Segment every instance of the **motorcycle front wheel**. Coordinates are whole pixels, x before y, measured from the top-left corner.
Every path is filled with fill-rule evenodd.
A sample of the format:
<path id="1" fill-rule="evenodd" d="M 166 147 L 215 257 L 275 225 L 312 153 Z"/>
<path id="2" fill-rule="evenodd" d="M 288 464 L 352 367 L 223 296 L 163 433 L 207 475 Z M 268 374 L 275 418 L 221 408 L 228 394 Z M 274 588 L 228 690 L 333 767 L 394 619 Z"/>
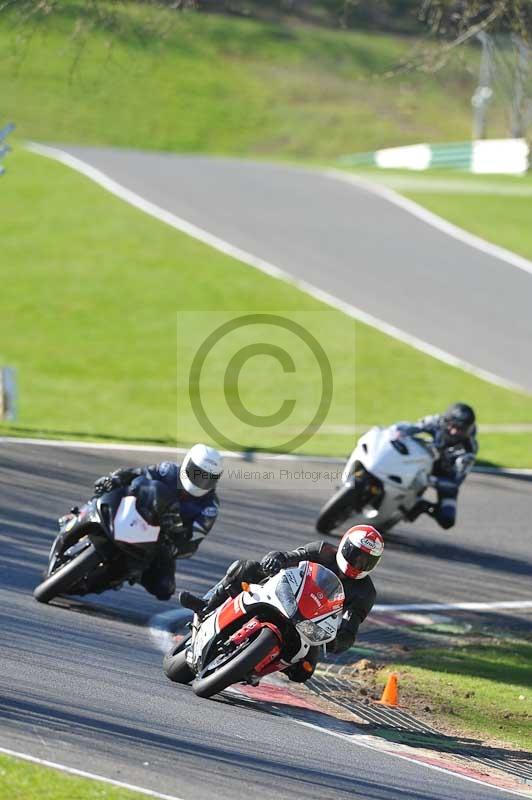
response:
<path id="1" fill-rule="evenodd" d="M 357 495 L 359 494 L 356 487 L 352 484 L 347 484 L 340 487 L 337 491 L 325 504 L 321 510 L 316 523 L 316 528 L 319 533 L 327 535 L 331 534 L 333 530 L 346 520 L 353 513 L 358 510 L 357 505 Z"/>
<path id="2" fill-rule="evenodd" d="M 102 561 L 101 556 L 97 553 L 92 544 L 89 544 L 83 551 L 70 561 L 60 567 L 35 588 L 33 596 L 38 602 L 47 603 L 56 596 L 66 593 L 80 580 L 91 573 Z"/>
<path id="3" fill-rule="evenodd" d="M 198 697 L 208 698 L 222 691 L 231 685 L 243 681 L 253 670 L 271 651 L 278 643 L 278 637 L 268 628 L 262 628 L 257 637 L 249 642 L 245 649 L 236 651 L 234 655 L 228 654 L 227 660 L 218 668 L 209 673 L 209 664 L 204 671 L 205 676 L 196 678 L 192 684 L 193 691 Z"/>

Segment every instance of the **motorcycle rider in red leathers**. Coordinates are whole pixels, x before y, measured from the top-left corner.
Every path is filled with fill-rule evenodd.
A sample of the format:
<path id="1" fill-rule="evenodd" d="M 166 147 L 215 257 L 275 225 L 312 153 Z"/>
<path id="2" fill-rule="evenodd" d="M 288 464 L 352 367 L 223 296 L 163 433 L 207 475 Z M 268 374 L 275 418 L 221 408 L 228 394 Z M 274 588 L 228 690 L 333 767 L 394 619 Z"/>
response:
<path id="1" fill-rule="evenodd" d="M 331 653 L 341 653 L 353 645 L 360 625 L 372 608 L 376 598 L 376 590 L 369 574 L 379 562 L 384 548 L 384 542 L 380 533 L 370 525 L 357 525 L 346 532 L 337 546 L 327 541 L 316 541 L 288 552 L 274 551 L 268 553 L 261 561 L 239 560 L 231 564 L 222 580 L 211 589 L 203 599 L 185 591 L 179 593 L 179 603 L 203 617 L 217 608 L 230 596 L 235 597 L 240 593 L 242 582 L 257 583 L 285 568 L 296 566 L 301 561 L 308 561 L 320 564 L 331 570 L 341 581 L 345 596 L 343 617 L 336 638 L 326 646 Z M 311 677 L 319 657 L 320 647 L 311 647 L 305 659 L 305 666 L 300 661 L 284 671 L 292 681 L 303 682 Z"/>

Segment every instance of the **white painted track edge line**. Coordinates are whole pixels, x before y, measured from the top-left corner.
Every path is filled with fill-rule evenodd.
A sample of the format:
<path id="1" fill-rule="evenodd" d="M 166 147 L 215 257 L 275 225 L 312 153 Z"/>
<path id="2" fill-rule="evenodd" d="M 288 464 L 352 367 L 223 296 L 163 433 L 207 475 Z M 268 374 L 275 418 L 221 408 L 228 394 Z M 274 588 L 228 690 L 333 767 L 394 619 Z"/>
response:
<path id="1" fill-rule="evenodd" d="M 75 440 L 46 439 L 9 436 L 0 436 L 0 444 L 16 444 L 38 446 L 45 446 L 70 449 L 115 451 L 120 450 L 127 452 L 150 452 L 170 455 L 187 453 L 189 448 L 143 444 L 107 443 Z M 269 461 L 289 461 L 307 463 L 344 464 L 347 459 L 333 456 L 317 456 L 287 453 L 273 453 L 253 451 L 240 452 L 230 451 L 220 451 L 224 457 L 238 459 L 246 461 L 251 465 L 262 460 Z M 522 468 L 505 468 L 473 467 L 472 473 L 505 477 L 532 478 L 532 469 Z"/>
<path id="2" fill-rule="evenodd" d="M 161 800 L 182 800 L 184 799 L 173 795 L 169 795 L 99 775 L 36 757 L 23 753 L 0 747 L 0 753 L 19 759 L 57 770 L 63 772 L 79 777 L 95 780 L 127 790 L 136 792 L 143 795 Z"/>
<path id="3" fill-rule="evenodd" d="M 0 436 L 0 444 L 16 444 L 53 447 L 71 449 L 80 449 L 112 451 L 121 450 L 125 452 L 154 452 L 168 455 L 185 454 L 190 448 L 175 446 L 176 447 L 144 444 L 108 443 L 72 440 L 47 439 L 20 437 Z M 238 459 L 246 461 L 251 465 L 261 460 L 272 461 L 287 461 L 321 463 L 339 465 L 345 463 L 345 458 L 324 456 L 309 456 L 287 453 L 274 453 L 255 451 L 236 452 L 222 450 L 221 453 L 224 457 Z"/>
<path id="4" fill-rule="evenodd" d="M 163 454 L 185 454 L 189 448 L 152 445 L 144 444 L 107 443 L 84 441 L 31 438 L 21 437 L 0 436 L 0 443 L 58 447 L 63 447 L 69 449 L 88 449 L 113 451 L 120 450 L 127 452 L 157 452 Z M 221 451 L 224 457 L 244 460 L 252 464 L 262 460 L 271 461 L 290 461 L 306 463 L 344 464 L 346 459 L 333 456 L 316 456 L 300 454 L 259 452 L 255 451 L 238 452 L 232 451 Z M 473 467 L 473 473 L 497 476 L 519 477 L 532 478 L 532 469 L 506 468 Z"/>
<path id="5" fill-rule="evenodd" d="M 532 600 L 517 600 L 515 601 L 477 602 L 435 603 L 390 604 L 377 604 L 373 606 L 372 613 L 384 613 L 396 611 L 448 611 L 453 610 L 492 611 L 508 609 L 532 609 Z"/>
<path id="6" fill-rule="evenodd" d="M 360 176 L 332 168 L 321 173 L 331 178 L 363 188 L 395 205 L 443 233 L 471 247 L 528 273 L 532 275 L 532 261 L 520 255 L 481 238 L 459 227 L 385 185 L 375 183 Z"/>
<path id="7" fill-rule="evenodd" d="M 362 742 L 358 736 L 351 736 L 326 729 L 312 723 L 289 718 L 292 722 L 325 734 L 334 736 L 357 746 L 379 752 L 383 752 L 392 757 L 398 758 L 423 767 L 447 774 L 451 774 L 458 778 L 478 784 L 500 791 L 520 796 L 530 797 L 530 795 L 496 785 L 456 772 L 451 769 L 430 764 L 410 756 L 388 750 L 382 751 L 382 749 L 366 741 Z M 131 791 L 160 800 L 184 800 L 174 795 L 169 795 L 95 774 L 43 759 L 24 753 L 0 747 L 0 752 L 8 756 L 79 777 L 94 780 Z"/>
<path id="8" fill-rule="evenodd" d="M 479 778 L 475 778 L 449 768 L 441 767 L 402 753 L 387 749 L 385 750 L 367 741 L 360 741 L 360 737 L 356 735 L 352 736 L 323 728 L 315 724 L 301 720 L 290 718 L 294 723 L 348 741 L 358 746 L 388 755 L 447 775 L 452 775 L 457 778 L 478 784 L 488 788 L 509 794 L 530 798 L 530 794 L 504 787 L 484 781 Z"/>
<path id="9" fill-rule="evenodd" d="M 460 369 L 485 381 L 504 388 L 528 394 L 528 390 L 523 386 L 470 363 L 412 335 L 354 306 L 339 299 L 303 280 L 296 278 L 289 273 L 272 264 L 237 247 L 160 207 L 123 186 L 103 172 L 80 159 L 60 149 L 29 141 L 25 146 L 32 152 L 53 159 L 79 172 L 124 201 L 164 223 L 245 264 L 295 287 L 317 300 L 344 313 L 351 318 L 369 326 L 451 366 Z M 319 173 L 334 178 L 333 170 Z"/>

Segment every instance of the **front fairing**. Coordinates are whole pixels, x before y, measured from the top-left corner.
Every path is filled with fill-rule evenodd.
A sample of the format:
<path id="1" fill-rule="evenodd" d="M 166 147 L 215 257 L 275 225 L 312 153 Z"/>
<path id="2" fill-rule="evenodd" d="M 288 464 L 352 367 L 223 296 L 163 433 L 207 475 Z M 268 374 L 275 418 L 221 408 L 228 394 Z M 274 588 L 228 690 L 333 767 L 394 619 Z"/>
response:
<path id="1" fill-rule="evenodd" d="M 309 647 L 318 644 L 323 644 L 335 638 L 343 609 L 344 595 L 341 582 L 332 572 L 323 566 L 304 561 L 296 567 L 283 570 L 261 584 L 251 584 L 235 598 L 230 598 L 212 614 L 200 621 L 196 615 L 192 624 L 192 636 L 191 645 L 187 653 L 187 660 L 192 669 L 198 673 L 230 638 L 243 625 L 254 619 L 273 624 L 286 634 L 291 629 L 294 633 L 290 636 L 299 643 L 291 655 L 293 661 L 307 652 Z"/>
<path id="2" fill-rule="evenodd" d="M 105 546 L 105 540 L 109 541 L 128 558 L 135 563 L 146 566 L 152 561 L 158 552 L 160 541 L 160 526 L 150 524 L 158 510 L 158 506 L 148 514 L 147 509 L 148 498 L 143 494 L 143 503 L 127 489 L 119 488 L 105 494 L 95 500 L 95 508 L 100 526 L 91 533 L 91 538 L 96 548 L 100 549 Z M 167 490 L 162 483 L 155 481 L 149 483 L 157 484 Z M 154 492 L 150 492 L 150 497 L 154 500 Z"/>
<path id="3" fill-rule="evenodd" d="M 141 570 L 147 567 L 156 556 L 159 548 L 159 528 L 150 526 L 145 521 L 143 515 L 139 515 L 137 509 L 137 500 L 124 488 L 117 488 L 89 501 L 82 507 L 77 515 L 68 515 L 61 520 L 60 532 L 53 545 L 50 555 L 50 564 L 53 565 L 59 556 L 63 557 L 68 549 L 83 537 L 87 536 L 97 551 L 107 560 L 121 553 L 130 565 L 128 572 Z M 129 516 L 124 515 L 124 526 L 128 531 L 125 535 L 117 530 L 117 521 L 121 516 L 121 511 L 128 502 L 134 513 Z M 144 527 L 148 530 L 148 535 L 144 537 L 136 533 Z M 130 530 L 134 535 L 129 535 Z"/>
<path id="4" fill-rule="evenodd" d="M 374 427 L 360 438 L 344 470 L 343 477 L 344 482 L 352 478 L 357 462 L 361 464 L 367 472 L 379 479 L 385 486 L 387 491 L 402 492 L 414 487 L 426 485 L 434 460 L 434 454 L 429 444 L 413 436 L 408 436 L 401 432 L 400 427 L 393 425 L 386 428 Z"/>
<path id="5" fill-rule="evenodd" d="M 79 542 L 88 536 L 92 540 L 90 533 L 95 534 L 97 540 L 99 532 L 104 542 L 108 541 L 103 529 L 100 515 L 97 508 L 96 499 L 94 498 L 81 507 L 78 513 L 72 512 L 58 519 L 59 531 L 52 545 L 49 556 L 48 569 L 48 575 L 54 570 L 58 561 L 68 560 L 76 555 L 76 548 Z"/>
<path id="6" fill-rule="evenodd" d="M 262 585 L 250 585 L 248 591 L 243 593 L 242 602 L 247 611 L 251 612 L 254 605 L 259 606 L 266 602 L 275 607 L 281 615 L 292 623 L 301 638 L 311 645 L 326 643 L 335 639 L 342 612 L 345 596 L 341 582 L 332 571 L 321 565 L 303 560 L 297 567 L 282 570 Z"/>

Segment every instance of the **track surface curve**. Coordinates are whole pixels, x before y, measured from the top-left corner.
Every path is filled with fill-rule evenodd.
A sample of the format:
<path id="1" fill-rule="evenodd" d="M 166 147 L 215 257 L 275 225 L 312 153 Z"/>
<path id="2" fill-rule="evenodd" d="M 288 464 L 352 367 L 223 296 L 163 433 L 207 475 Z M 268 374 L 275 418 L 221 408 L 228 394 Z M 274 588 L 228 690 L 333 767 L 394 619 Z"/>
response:
<path id="1" fill-rule="evenodd" d="M 190 800 L 278 797 L 355 798 L 374 800 L 491 800 L 510 795 L 378 753 L 290 721 L 223 696 L 211 701 L 195 699 L 189 688 L 170 685 L 161 671 L 161 656 L 150 639 L 146 626 L 153 613 L 175 608 L 175 603 L 158 603 L 138 587 L 43 608 L 32 600 L 31 591 L 38 581 L 54 531 L 54 519 L 70 505 L 88 496 L 93 478 L 119 465 L 157 461 L 157 456 L 9 444 L 0 448 L 0 664 L 0 745 Z M 530 599 L 528 523 L 532 484 L 472 476 L 464 489 L 458 528 L 449 534 L 439 531 L 430 520 L 399 532 L 375 575 L 380 602 Z M 235 557 L 256 557 L 273 548 L 289 548 L 314 538 L 313 525 L 317 509 L 333 488 L 327 479 L 303 480 L 279 474 L 280 468 L 294 469 L 294 463 L 266 465 L 277 474 L 270 480 L 243 480 L 231 472 L 243 464 L 229 462 L 222 490 L 222 518 L 196 558 L 178 564 L 178 588 L 205 589 Z M 509 626 L 516 620 L 513 613 L 506 617 Z"/>
<path id="2" fill-rule="evenodd" d="M 532 275 L 450 237 L 372 192 L 315 171 L 286 166 L 233 159 L 151 153 L 104 148 L 64 146 L 60 148 L 99 169 L 119 183 L 166 210 L 379 319 L 472 364 L 532 391 L 532 361 L 523 342 L 532 342 Z"/>

